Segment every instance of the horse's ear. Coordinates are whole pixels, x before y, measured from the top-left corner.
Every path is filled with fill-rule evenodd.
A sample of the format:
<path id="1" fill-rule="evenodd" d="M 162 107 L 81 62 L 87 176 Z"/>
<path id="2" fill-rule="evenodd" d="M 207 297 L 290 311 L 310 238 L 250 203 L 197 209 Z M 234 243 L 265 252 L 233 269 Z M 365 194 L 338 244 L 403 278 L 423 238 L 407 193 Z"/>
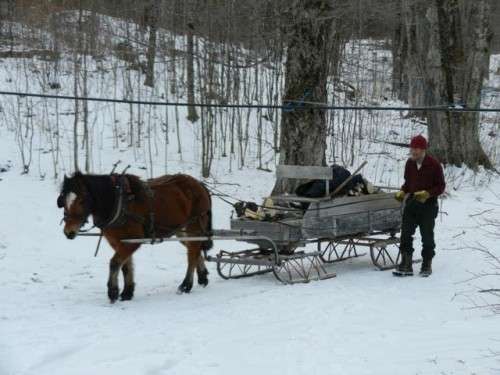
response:
<path id="1" fill-rule="evenodd" d="M 60 194 L 57 199 L 57 204 L 58 208 L 63 208 L 64 206 L 64 198 L 62 194 Z"/>

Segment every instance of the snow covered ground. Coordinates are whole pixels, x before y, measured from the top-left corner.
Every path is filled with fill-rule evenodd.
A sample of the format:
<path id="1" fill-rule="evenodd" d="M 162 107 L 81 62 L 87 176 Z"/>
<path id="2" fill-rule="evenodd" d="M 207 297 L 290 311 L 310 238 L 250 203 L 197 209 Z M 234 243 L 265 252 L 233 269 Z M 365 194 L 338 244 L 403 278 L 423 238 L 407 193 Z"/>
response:
<path id="1" fill-rule="evenodd" d="M 465 169 L 447 168 L 448 193 L 442 204 L 436 232 L 438 246 L 433 275 L 429 278 L 396 279 L 388 272 L 375 271 L 367 256 L 333 266 L 338 275 L 335 279 L 294 286 L 281 286 L 270 274 L 244 280 L 224 281 L 218 277 L 213 264 L 209 264 L 210 284 L 206 289 L 195 286 L 191 294 L 178 296 L 175 292 L 185 272 L 185 249 L 176 243 L 142 247 L 135 256 L 137 286 L 134 301 L 108 304 L 105 283 L 112 251 L 106 243 L 94 259 L 95 239 L 66 240 L 59 225 L 62 214 L 55 205 L 60 183 L 52 179 L 51 145 L 45 132 L 35 130 L 31 173 L 22 175 L 17 118 L 25 125 L 25 116 L 14 116 L 15 102 L 1 97 L 4 110 L 0 118 L 0 167 L 8 166 L 0 175 L 0 375 L 134 374 L 267 374 L 500 374 L 500 316 L 478 306 L 492 302 L 477 290 L 498 287 L 498 277 L 475 278 L 478 273 L 494 271 L 486 255 L 471 249 L 479 244 L 500 255 L 498 235 L 485 221 L 500 218 L 500 177 L 481 171 L 477 175 Z M 154 135 L 153 156 L 149 162 L 147 141 L 141 148 L 128 149 L 125 142 L 114 147 L 109 124 L 118 118 L 120 130 L 127 129 L 127 107 L 113 115 L 109 106 L 91 106 L 92 131 L 96 140 L 92 147 L 92 170 L 105 173 L 118 158 L 133 165 L 131 171 L 143 177 L 163 172 L 167 160 L 169 173 L 180 171 L 200 177 L 199 129 L 187 122 L 181 110 L 182 158 L 173 144 L 165 151 L 160 129 Z M 370 163 L 363 173 L 376 184 L 399 186 L 406 156 L 405 150 L 379 141 L 407 141 L 411 135 L 425 131 L 425 127 L 398 114 L 368 115 L 363 124 L 363 140 L 356 144 L 354 166 L 366 158 Z M 218 189 L 239 198 L 257 201 L 269 193 L 275 181 L 272 173 L 255 169 L 255 147 L 249 151 L 246 167 L 238 169 L 238 161 L 216 155 L 210 181 L 219 183 Z M 0 82 L 14 90 L 23 88 L 27 80 L 38 81 L 23 71 L 19 61 L 8 60 L 0 68 Z M 499 139 L 487 135 L 498 130 L 498 114 L 486 117 L 481 134 L 485 147 L 498 167 Z M 60 170 L 71 171 L 71 116 L 61 116 L 61 151 Z M 231 207 L 215 198 L 214 227 L 228 229 Z M 39 118 L 54 116 L 54 102 L 25 102 Z M 111 97 L 108 75 L 99 84 L 90 84 L 90 93 Z M 213 250 L 243 248 L 243 244 L 218 242 Z M 70 112 L 72 103 L 60 103 L 59 112 Z M 498 106 L 499 100 L 492 92 L 487 105 Z M 162 113 L 152 113 L 153 122 L 163 122 Z M 154 171 L 143 168 L 151 161 Z M 499 57 L 492 60 L 496 70 Z M 490 86 L 500 86 L 493 78 Z"/>
<path id="2" fill-rule="evenodd" d="M 233 374 L 333 374 L 492 374 L 500 371 L 500 363 L 494 353 L 500 350 L 498 315 L 492 315 L 488 309 L 473 309 L 478 297 L 477 288 L 495 286 L 495 279 L 468 280 L 475 273 L 491 270 L 484 255 L 470 250 L 451 250 L 479 242 L 498 253 L 498 241 L 481 230 L 480 219 L 486 215 L 498 218 L 499 179 L 480 175 L 474 183 L 470 179 L 444 201 L 437 229 L 438 254 L 435 264 L 435 274 L 427 279 L 418 278 L 396 279 L 388 272 L 375 271 L 366 256 L 334 267 L 338 278 L 304 285 L 282 286 L 270 275 L 245 280 L 223 281 L 210 263 L 210 285 L 205 289 L 196 286 L 191 294 L 178 296 L 175 291 L 184 274 L 185 256 L 183 247 L 176 244 L 145 246 L 135 256 L 137 289 L 134 301 L 110 305 L 106 296 L 107 263 L 112 251 L 106 244 L 94 259 L 95 240 L 81 238 L 71 242 L 65 239 L 58 224 L 61 217 L 55 203 L 58 186 L 51 180 L 39 181 L 37 177 L 22 175 L 14 168 L 0 175 L 0 294 L 2 298 L 0 313 L 0 374 Z M 270 173 L 249 170 L 224 176 L 224 181 L 237 181 L 241 186 L 226 186 L 226 192 L 250 198 L 268 193 L 274 181 Z M 1 130 L 0 161 L 12 157 L 16 151 L 6 132 Z M 216 199 L 216 227 L 228 228 L 229 207 Z M 236 247 L 241 245 L 222 243 L 216 246 Z M 468 216 L 493 209 L 482 216 Z"/>

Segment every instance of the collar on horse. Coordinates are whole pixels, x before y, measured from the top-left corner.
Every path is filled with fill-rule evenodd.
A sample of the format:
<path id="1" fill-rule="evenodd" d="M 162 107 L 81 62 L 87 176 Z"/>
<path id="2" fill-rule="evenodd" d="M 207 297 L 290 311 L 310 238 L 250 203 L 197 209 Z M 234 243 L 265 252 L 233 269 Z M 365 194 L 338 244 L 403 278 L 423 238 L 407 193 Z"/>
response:
<path id="1" fill-rule="evenodd" d="M 111 174 L 110 177 L 114 193 L 114 203 L 112 212 L 108 220 L 104 220 L 98 217 L 94 216 L 94 222 L 95 226 L 102 230 L 109 228 L 117 227 L 124 224 L 129 216 L 128 211 L 128 202 L 134 199 L 134 195 L 131 189 L 129 180 L 125 174 Z"/>
<path id="2" fill-rule="evenodd" d="M 144 190 L 149 202 L 149 216 L 145 219 L 139 215 L 132 213 L 128 211 L 128 203 L 135 199 L 135 195 L 132 191 L 128 177 L 123 173 L 119 175 L 117 174 L 111 173 L 110 177 L 114 193 L 114 203 L 112 213 L 109 220 L 105 221 L 94 215 L 94 225 L 101 230 L 98 243 L 93 257 L 97 256 L 100 246 L 104 229 L 112 228 L 122 226 L 130 219 L 135 220 L 143 225 L 145 235 L 151 237 L 153 244 L 156 236 L 155 231 L 153 203 L 154 195 L 147 183 L 143 183 Z"/>
<path id="3" fill-rule="evenodd" d="M 144 192 L 148 201 L 148 209 L 149 213 L 146 218 L 128 211 L 128 204 L 136 198 L 136 197 L 131 188 L 130 182 L 127 175 L 123 174 L 111 174 L 110 177 L 114 193 L 114 203 L 112 212 L 108 220 L 105 221 L 98 217 L 94 216 L 94 222 L 95 226 L 102 230 L 111 228 L 115 228 L 124 225 L 127 221 L 131 219 L 136 221 L 143 225 L 144 230 L 144 234 L 154 240 L 156 236 L 155 229 L 154 211 L 153 204 L 154 194 L 152 190 L 146 182 L 142 183 Z"/>

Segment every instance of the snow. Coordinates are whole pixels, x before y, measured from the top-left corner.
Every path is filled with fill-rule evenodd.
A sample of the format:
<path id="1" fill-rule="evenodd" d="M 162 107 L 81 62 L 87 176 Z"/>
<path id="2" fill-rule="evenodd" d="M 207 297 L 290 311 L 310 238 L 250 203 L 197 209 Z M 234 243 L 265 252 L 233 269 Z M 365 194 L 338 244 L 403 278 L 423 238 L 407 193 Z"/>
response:
<path id="1" fill-rule="evenodd" d="M 255 374 L 297 374 L 334 373 L 357 374 L 403 373 L 426 374 L 492 374 L 500 365 L 492 353 L 499 350 L 498 317 L 483 309 L 471 309 L 471 292 L 485 280 L 470 280 L 471 274 L 488 270 L 489 265 L 482 255 L 468 250 L 453 250 L 478 240 L 492 250 L 498 251 L 497 242 L 481 233 L 476 217 L 467 216 L 495 207 L 497 218 L 500 180 L 492 177 L 490 181 L 462 187 L 443 202 L 444 218 L 438 222 L 437 236 L 438 252 L 432 277 L 400 279 L 374 269 L 366 257 L 333 267 L 338 274 L 337 279 L 284 287 L 269 275 L 234 281 L 225 281 L 217 277 L 213 264 L 209 264 L 210 284 L 206 289 L 195 286 L 192 294 L 179 296 L 174 291 L 184 275 L 185 255 L 182 246 L 175 244 L 142 247 L 135 256 L 137 289 L 134 301 L 109 304 L 106 295 L 107 262 L 113 251 L 105 244 L 96 259 L 93 255 L 95 240 L 81 238 L 71 242 L 65 239 L 58 224 L 62 213 L 56 209 L 57 185 L 51 180 L 44 180 L 12 170 L 3 174 L 0 184 L 0 221 L 0 289 L 3 301 L 0 313 L 0 374 L 82 374 L 97 373 L 120 374 Z M 274 181 L 269 173 L 249 170 L 238 191 L 239 196 L 265 195 Z M 218 227 L 227 227 L 229 208 L 216 199 L 215 217 Z M 11 141 L 2 133 L 1 160 L 16 154 Z M 216 249 L 242 245 L 219 243 Z"/>
<path id="2" fill-rule="evenodd" d="M 367 256 L 329 267 L 339 275 L 333 279 L 301 285 L 283 286 L 270 275 L 226 282 L 217 276 L 214 264 L 209 263 L 210 283 L 206 289 L 195 285 L 191 294 L 178 296 L 175 292 L 185 273 L 185 249 L 178 243 L 144 246 L 135 255 L 137 289 L 133 301 L 109 304 L 106 293 L 108 261 L 113 252 L 106 243 L 94 259 L 96 239 L 84 238 L 67 241 L 59 224 L 63 213 L 55 206 L 60 181 L 54 181 L 48 136 L 36 127 L 31 172 L 23 175 L 16 121 L 25 117 L 15 117 L 15 99 L 1 98 L 0 131 L 0 166 L 9 165 L 0 177 L 0 375 L 127 374 L 267 374 L 500 374 L 499 316 L 480 306 L 491 301 L 477 290 L 498 286 L 497 277 L 475 278 L 477 274 L 494 271 L 486 255 L 472 249 L 480 244 L 498 255 L 498 234 L 484 222 L 499 218 L 500 177 L 485 171 L 474 173 L 464 168 L 446 168 L 448 187 L 437 223 L 436 240 L 438 247 L 432 277 L 395 278 L 388 272 L 376 271 Z M 111 125 L 116 121 L 110 106 L 92 104 L 91 113 L 92 132 L 96 140 L 92 145 L 92 170 L 106 174 L 117 159 L 132 165 L 131 172 L 143 177 L 164 172 L 167 163 L 169 173 L 180 171 L 200 177 L 199 130 L 185 121 L 185 113 L 181 111 L 182 156 L 176 151 L 174 127 L 169 130 L 171 144 L 165 151 L 161 129 L 155 129 L 152 161 L 148 161 L 148 143 L 129 149 L 124 141 L 114 148 Z M 407 141 L 412 134 L 425 133 L 425 126 L 395 113 L 365 115 L 362 139 L 355 145 L 353 166 L 366 158 L 370 165 L 362 172 L 376 184 L 396 186 L 401 182 L 406 151 L 379 141 Z M 241 160 L 215 156 L 210 182 L 231 196 L 258 201 L 272 189 L 274 174 L 256 169 L 255 148 L 250 146 L 245 166 L 239 168 Z M 22 89 L 31 76 L 25 77 L 19 61 L 11 60 L 1 63 L 0 81 L 11 89 Z M 61 116 L 61 163 L 57 172 L 71 171 L 71 116 Z M 482 130 L 483 144 L 498 166 L 499 141 L 486 134 L 498 129 L 498 117 L 487 115 Z M 220 200 L 214 198 L 214 227 L 228 229 L 231 208 Z M 89 92 L 112 97 L 111 74 L 96 75 Z M 116 117 L 120 131 L 128 127 L 127 108 L 118 107 Z M 212 251 L 245 248 L 241 243 L 219 242 Z M 44 117 L 44 103 L 36 101 L 28 106 L 40 118 Z M 154 123 L 165 122 L 163 109 L 151 114 Z M 71 112 L 72 103 L 60 103 L 59 113 Z M 333 141 L 339 160 L 342 135 Z M 54 119 L 55 103 L 47 102 L 49 117 Z M 498 99 L 492 95 L 489 105 L 498 107 Z M 272 132 L 265 130 L 264 138 L 272 140 Z M 273 169 L 275 160 L 270 158 L 267 166 Z M 160 92 L 147 94 L 156 99 Z M 158 72 L 166 68 L 158 63 Z"/>

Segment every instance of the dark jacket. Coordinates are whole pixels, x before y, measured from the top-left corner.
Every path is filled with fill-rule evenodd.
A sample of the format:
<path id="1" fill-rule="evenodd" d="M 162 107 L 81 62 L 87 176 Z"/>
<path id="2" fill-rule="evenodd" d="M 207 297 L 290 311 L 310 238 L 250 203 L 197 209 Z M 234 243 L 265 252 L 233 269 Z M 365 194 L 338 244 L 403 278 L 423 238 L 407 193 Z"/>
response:
<path id="1" fill-rule="evenodd" d="M 409 158 L 406 163 L 404 177 L 405 181 L 401 189 L 406 193 L 414 193 L 418 191 L 425 190 L 429 192 L 432 199 L 430 200 L 435 202 L 437 197 L 443 193 L 446 186 L 442 166 L 437 160 L 430 156 L 426 155 L 419 170 L 417 167 L 417 163 Z"/>

